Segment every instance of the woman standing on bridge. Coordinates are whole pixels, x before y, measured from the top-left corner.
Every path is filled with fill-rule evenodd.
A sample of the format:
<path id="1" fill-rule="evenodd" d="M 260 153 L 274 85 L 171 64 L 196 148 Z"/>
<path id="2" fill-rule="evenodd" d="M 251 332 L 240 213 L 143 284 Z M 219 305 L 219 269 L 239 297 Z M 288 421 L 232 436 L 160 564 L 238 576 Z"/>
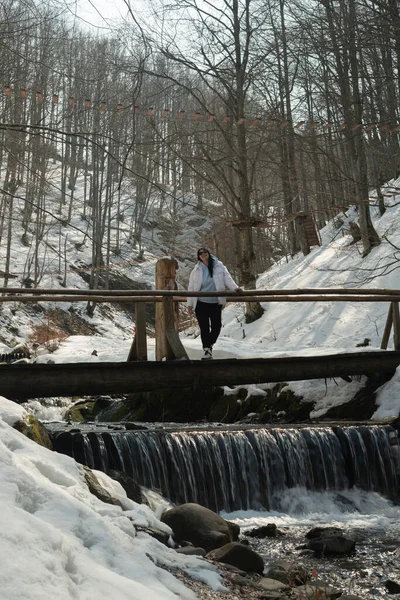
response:
<path id="1" fill-rule="evenodd" d="M 197 257 L 198 261 L 190 275 L 188 291 L 214 292 L 229 289 L 240 293 L 242 290 L 235 282 L 222 262 L 212 255 L 207 248 L 200 248 L 197 252 Z M 211 359 L 213 346 L 217 340 L 222 326 L 221 319 L 222 307 L 226 302 L 226 298 L 222 297 L 202 297 L 199 299 L 196 297 L 191 297 L 187 299 L 190 315 L 194 310 L 199 325 L 204 354 L 203 359 Z"/>

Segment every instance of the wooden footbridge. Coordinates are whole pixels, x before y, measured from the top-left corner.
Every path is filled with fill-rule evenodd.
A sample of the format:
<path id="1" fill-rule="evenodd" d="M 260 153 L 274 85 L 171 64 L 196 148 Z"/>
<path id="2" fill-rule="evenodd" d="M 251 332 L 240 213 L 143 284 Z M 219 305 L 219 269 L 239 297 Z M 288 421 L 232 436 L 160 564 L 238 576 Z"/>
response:
<path id="1" fill-rule="evenodd" d="M 400 351 L 378 351 L 310 357 L 259 358 L 249 359 L 229 359 L 206 361 L 185 360 L 156 362 L 138 362 L 134 363 L 120 362 L 53 364 L 20 364 L 2 365 L 0 369 L 0 394 L 11 399 L 22 400 L 35 397 L 123 394 L 167 388 L 185 387 L 190 389 L 207 388 L 215 386 L 264 383 L 335 377 L 347 377 L 351 375 L 371 375 L 379 373 L 393 374 L 400 363 Z"/>
<path id="2" fill-rule="evenodd" d="M 194 389 L 225 385 L 251 384 L 363 375 L 386 374 L 389 378 L 400 364 L 400 319 L 399 312 L 400 290 L 305 289 L 283 290 L 251 290 L 239 295 L 235 292 L 224 292 L 228 302 L 378 302 L 390 303 L 380 350 L 330 355 L 196 361 L 189 360 L 178 334 L 178 305 L 189 296 L 217 296 L 221 294 L 180 291 L 176 289 L 174 259 L 165 258 L 158 261 L 156 273 L 156 291 L 104 290 L 65 290 L 1 288 L 0 302 L 46 302 L 135 303 L 136 333 L 126 362 L 71 363 L 65 364 L 1 364 L 0 369 L 0 395 L 17 400 L 55 396 L 76 396 L 106 394 L 126 394 L 139 391 L 182 387 Z M 145 303 L 156 303 L 156 361 L 147 361 L 147 348 Z M 394 350 L 386 350 L 393 327 Z"/>

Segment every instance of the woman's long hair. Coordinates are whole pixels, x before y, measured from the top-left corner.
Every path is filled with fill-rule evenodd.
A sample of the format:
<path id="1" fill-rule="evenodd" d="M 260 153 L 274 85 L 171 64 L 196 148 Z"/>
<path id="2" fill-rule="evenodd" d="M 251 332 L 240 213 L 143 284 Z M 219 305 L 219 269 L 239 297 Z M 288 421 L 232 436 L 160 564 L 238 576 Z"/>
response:
<path id="1" fill-rule="evenodd" d="M 197 251 L 197 255 L 198 261 L 202 262 L 200 258 L 200 252 L 206 250 L 208 251 L 209 255 L 209 259 L 208 268 L 210 276 L 213 277 L 213 269 L 215 261 L 215 259 L 211 254 L 206 248 L 202 247 Z"/>

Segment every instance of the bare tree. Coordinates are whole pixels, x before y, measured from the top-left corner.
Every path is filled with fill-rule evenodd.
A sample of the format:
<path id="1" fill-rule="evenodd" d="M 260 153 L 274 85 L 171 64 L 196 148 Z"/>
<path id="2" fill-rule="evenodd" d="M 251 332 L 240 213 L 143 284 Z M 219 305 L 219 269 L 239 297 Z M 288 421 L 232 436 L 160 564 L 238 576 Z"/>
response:
<path id="1" fill-rule="evenodd" d="M 380 244 L 379 238 L 372 224 L 368 202 L 369 192 L 367 162 L 363 129 L 355 126 L 363 121 L 363 105 L 360 86 L 359 52 L 360 46 L 359 27 L 358 25 L 355 0 L 341 0 L 337 3 L 330 0 L 321 0 L 326 12 L 330 39 L 336 64 L 341 106 L 346 123 L 345 134 L 349 159 L 351 163 L 354 187 L 354 199 L 358 207 L 360 229 L 365 255 L 369 253 L 373 247 Z"/>
<path id="2" fill-rule="evenodd" d="M 151 71 L 151 75 L 166 78 L 177 87 L 182 87 L 195 102 L 196 109 L 208 115 L 216 113 L 220 117 L 212 123 L 213 136 L 197 136 L 196 147 L 196 164 L 186 157 L 184 165 L 189 164 L 198 178 L 201 173 L 198 160 L 199 151 L 206 166 L 205 179 L 213 183 L 218 193 L 230 207 L 237 220 L 241 221 L 240 233 L 241 251 L 240 272 L 241 282 L 247 287 L 255 287 L 255 257 L 253 233 L 250 223 L 253 207 L 254 183 L 257 161 L 262 145 L 257 150 L 249 148 L 249 125 L 244 119 L 257 74 L 262 68 L 270 49 L 264 37 L 266 18 L 262 4 L 256 0 L 227 0 L 220 5 L 194 0 L 187 0 L 165 7 L 165 19 L 173 19 L 179 8 L 179 20 L 185 14 L 184 22 L 189 28 L 189 37 L 181 29 L 178 36 L 172 26 L 170 35 L 165 27 L 159 37 L 153 36 L 153 40 L 164 57 L 176 66 L 173 73 L 165 75 Z M 261 307 L 256 303 L 248 305 L 246 317 L 249 322 L 262 315 Z M 186 76 L 182 81 L 179 69 L 183 69 Z"/>

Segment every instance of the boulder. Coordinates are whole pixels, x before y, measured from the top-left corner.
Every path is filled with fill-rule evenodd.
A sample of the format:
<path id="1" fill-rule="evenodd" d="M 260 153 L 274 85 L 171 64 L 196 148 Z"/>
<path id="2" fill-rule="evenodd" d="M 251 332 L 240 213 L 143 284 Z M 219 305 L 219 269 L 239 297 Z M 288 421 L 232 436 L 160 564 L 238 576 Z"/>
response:
<path id="1" fill-rule="evenodd" d="M 310 576 L 306 568 L 296 563 L 286 560 L 278 560 L 266 566 L 264 573 L 265 577 L 277 580 L 285 584 L 292 585 L 298 585 L 303 584 L 310 580 Z"/>
<path id="2" fill-rule="evenodd" d="M 308 539 L 313 539 L 328 535 L 341 535 L 343 534 L 343 530 L 337 527 L 324 527 L 318 526 L 313 528 L 304 536 Z"/>
<path id="3" fill-rule="evenodd" d="M 275 523 L 269 523 L 264 526 L 258 527 L 244 533 L 244 535 L 248 536 L 262 539 L 268 537 L 270 538 L 275 537 L 279 537 L 285 535 L 282 531 L 278 530 L 278 529 Z"/>
<path id="4" fill-rule="evenodd" d="M 144 501 L 140 486 L 140 485 L 125 473 L 121 471 L 115 470 L 108 470 L 107 473 L 111 478 L 119 482 L 125 491 L 128 498 L 141 505 Z"/>
<path id="5" fill-rule="evenodd" d="M 153 527 L 134 524 L 135 528 L 137 532 L 143 532 L 156 539 L 164 545 L 168 546 L 170 536 L 168 532 L 160 530 L 160 529 Z"/>
<path id="6" fill-rule="evenodd" d="M 204 557 L 206 555 L 206 551 L 202 548 L 197 548 L 193 546 L 184 546 L 186 547 L 177 548 L 174 550 L 180 554 L 194 556 L 200 556 Z"/>
<path id="7" fill-rule="evenodd" d="M 238 526 L 227 521 L 217 514 L 209 509 L 194 503 L 187 503 L 166 511 L 161 517 L 161 521 L 165 523 L 172 529 L 175 541 L 180 542 L 185 540 L 190 542 L 195 546 L 204 548 L 207 552 L 225 545 L 226 544 L 237 539 L 239 530 Z"/>
<path id="8" fill-rule="evenodd" d="M 268 591 L 273 592 L 280 592 L 287 591 L 291 589 L 289 585 L 282 583 L 281 581 L 269 578 L 264 577 L 259 580 L 259 585 Z"/>
<path id="9" fill-rule="evenodd" d="M 112 496 L 106 489 L 102 487 L 97 478 L 91 469 L 83 465 L 80 465 L 84 473 L 84 478 L 90 492 L 99 499 L 103 502 L 114 505 L 122 507 L 121 502 L 117 499 Z"/>
<path id="10" fill-rule="evenodd" d="M 308 541 L 305 547 L 320 555 L 348 555 L 354 551 L 356 542 L 353 539 L 345 537 L 342 530 L 336 527 L 315 527 L 306 534 Z"/>
<path id="11" fill-rule="evenodd" d="M 386 588 L 390 594 L 399 594 L 400 592 L 400 581 L 396 581 L 391 579 L 387 579 L 389 580 L 386 580 L 385 585 Z"/>
<path id="12" fill-rule="evenodd" d="M 240 526 L 230 521 L 226 521 L 227 524 L 229 529 L 232 540 L 233 541 L 237 541 L 239 537 L 240 531 Z"/>
<path id="13" fill-rule="evenodd" d="M 95 405 L 95 400 L 87 400 L 85 401 L 78 401 L 68 408 L 63 418 L 68 422 L 75 423 L 82 423 L 88 421 L 93 420 L 93 409 Z"/>
<path id="14" fill-rule="evenodd" d="M 232 542 L 208 553 L 207 552 L 206 558 L 212 560 L 228 564 L 233 566 L 243 571 L 262 574 L 264 570 L 264 563 L 262 557 L 256 552 L 250 548 L 238 542 Z"/>
<path id="15" fill-rule="evenodd" d="M 321 581 L 316 581 L 311 583 L 304 585 L 296 587 L 296 599 L 301 600 L 309 600 L 313 599 L 318 598 L 318 600 L 334 600 L 337 598 L 341 597 L 342 591 L 338 589 L 332 587 L 325 583 Z"/>
<path id="16" fill-rule="evenodd" d="M 313 551 L 319 555 L 347 555 L 352 553 L 355 548 L 356 541 L 341 535 L 335 535 L 327 534 L 317 538 L 310 539 L 307 544 L 307 548 Z"/>
<path id="17" fill-rule="evenodd" d="M 44 425 L 37 419 L 33 415 L 28 415 L 27 417 L 18 421 L 14 423 L 13 428 L 20 432 L 30 439 L 43 446 L 53 451 L 53 444 L 49 433 Z"/>

